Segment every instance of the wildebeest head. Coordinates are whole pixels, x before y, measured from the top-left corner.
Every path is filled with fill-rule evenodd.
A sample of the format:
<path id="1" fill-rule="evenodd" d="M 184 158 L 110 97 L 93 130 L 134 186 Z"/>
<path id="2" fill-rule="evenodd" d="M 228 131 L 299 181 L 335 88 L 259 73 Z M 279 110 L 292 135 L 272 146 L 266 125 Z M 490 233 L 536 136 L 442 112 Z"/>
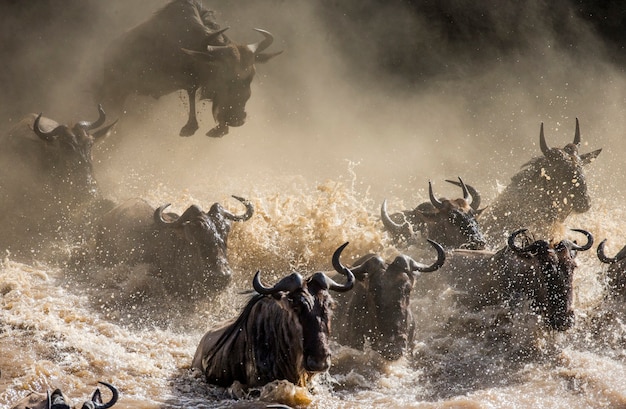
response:
<path id="1" fill-rule="evenodd" d="M 164 256 L 176 260 L 176 264 L 171 267 L 182 276 L 177 278 L 186 282 L 185 274 L 191 275 L 190 280 L 205 284 L 205 288 L 222 289 L 230 283 L 232 274 L 227 257 L 227 239 L 234 221 L 246 221 L 252 217 L 254 210 L 253 205 L 247 200 L 237 196 L 232 196 L 246 206 L 246 212 L 241 215 L 235 215 L 225 209 L 218 203 L 213 204 L 208 212 L 203 212 L 197 205 L 192 205 L 181 215 L 169 214 L 165 217 L 162 211 L 170 205 L 164 205 L 156 209 L 154 213 L 155 224 L 166 231 L 174 231 L 179 239 L 177 247 L 173 249 L 174 255 L 169 254 Z"/>
<path id="2" fill-rule="evenodd" d="M 570 212 L 582 213 L 588 211 L 590 207 L 590 198 L 587 191 L 587 185 L 583 168 L 597 157 L 602 149 L 580 155 L 578 151 L 581 141 L 580 131 L 578 118 L 576 118 L 576 124 L 574 140 L 563 148 L 550 148 L 546 142 L 542 123 L 540 129 L 540 146 L 543 156 L 533 159 L 524 165 L 525 169 L 513 178 L 513 184 L 536 184 L 543 199 L 539 202 L 549 208 L 554 208 L 553 212 L 557 214 L 556 220 L 563 221 Z"/>
<path id="3" fill-rule="evenodd" d="M 428 240 L 437 252 L 437 260 L 429 266 L 419 263 L 407 255 L 398 255 L 391 263 L 387 264 L 380 257 L 375 255 L 359 260 L 357 265 L 351 269 L 358 281 L 367 281 L 367 316 L 353 317 L 355 319 L 368 320 L 367 334 L 357 335 L 368 337 L 371 341 L 371 347 L 386 359 L 391 361 L 399 359 L 410 346 L 413 338 L 414 326 L 413 316 L 410 307 L 410 296 L 417 277 L 424 272 L 432 272 L 438 270 L 443 264 L 445 260 L 445 251 L 436 241 Z"/>
<path id="4" fill-rule="evenodd" d="M 587 243 L 581 246 L 569 240 L 563 240 L 555 244 L 551 244 L 544 240 L 539 240 L 523 247 L 518 247 L 515 243 L 515 238 L 527 229 L 522 229 L 510 234 L 508 242 L 508 247 L 520 256 L 537 259 L 539 271 L 535 271 L 536 277 L 524 277 L 523 279 L 532 281 L 527 289 L 533 299 L 535 306 L 543 317 L 547 325 L 556 330 L 561 331 L 569 329 L 574 323 L 574 314 L 572 306 L 573 298 L 573 274 L 576 267 L 575 259 L 577 251 L 587 251 L 593 244 L 593 236 L 588 232 L 581 229 L 571 229 L 587 236 Z"/>
<path id="5" fill-rule="evenodd" d="M 413 210 L 407 210 L 390 216 L 386 209 L 386 201 L 384 201 L 381 210 L 381 218 L 385 227 L 397 238 L 410 239 L 415 231 L 420 231 L 427 237 L 441 244 L 447 248 L 463 248 L 477 250 L 483 249 L 486 243 L 476 218 L 480 213 L 480 196 L 474 188 L 464 183 L 459 176 L 459 182 L 449 180 L 445 180 L 462 188 L 463 197 L 455 199 L 439 198 L 434 195 L 431 182 L 429 180 L 429 192 L 430 202 L 422 203 Z"/>
<path id="6" fill-rule="evenodd" d="M 95 130 L 103 125 L 106 119 L 105 113 L 101 105 L 98 105 L 99 117 L 95 122 L 81 121 L 70 127 L 66 125 L 60 125 L 50 119 L 44 118 L 45 126 L 42 130 L 42 114 L 40 113 L 36 118 L 33 125 L 33 131 L 49 148 L 50 155 L 49 160 L 51 167 L 50 171 L 56 174 L 63 182 L 63 186 L 76 193 L 77 198 L 87 196 L 95 196 L 97 192 L 97 185 L 93 173 L 92 147 L 95 142 L 108 135 L 117 121 L 103 128 Z"/>
<path id="7" fill-rule="evenodd" d="M 208 45 L 206 50 L 195 50 L 181 49 L 197 61 L 206 65 L 205 69 L 208 74 L 205 82 L 201 84 L 202 88 L 201 93 L 203 98 L 212 100 L 212 110 L 215 121 L 221 126 L 240 126 L 244 124 L 246 118 L 245 105 L 251 95 L 250 85 L 255 74 L 255 63 L 264 63 L 280 53 L 263 53 L 274 41 L 272 34 L 262 29 L 253 29 L 264 36 L 264 40 L 257 43 L 243 45 L 230 42 L 224 45 Z M 215 33 L 219 35 L 227 29 L 223 29 Z"/>
<path id="8" fill-rule="evenodd" d="M 598 245 L 597 252 L 597 256 L 601 262 L 609 265 L 607 273 L 607 283 L 610 296 L 622 296 L 626 295 L 626 245 L 613 257 L 607 256 L 605 251 L 606 239 Z"/>
<path id="9" fill-rule="evenodd" d="M 332 264 L 336 271 L 346 276 L 347 280 L 345 284 L 339 284 L 322 272 L 315 273 L 305 281 L 300 274 L 294 273 L 284 278 L 272 287 L 265 287 L 260 280 L 260 272 L 256 273 L 253 282 L 253 287 L 259 294 L 272 296 L 278 299 L 286 297 L 290 308 L 301 328 L 302 354 L 302 366 L 309 373 L 325 372 L 330 366 L 331 353 L 329 343 L 329 337 L 331 329 L 332 308 L 334 303 L 329 291 L 345 292 L 353 288 L 354 282 L 354 276 L 351 270 L 341 264 L 340 259 L 341 252 L 349 243 L 345 243 L 337 249 L 333 255 Z"/>
<path id="10" fill-rule="evenodd" d="M 60 389 L 55 389 L 51 395 L 48 391 L 46 394 L 32 393 L 13 406 L 12 409 L 72 409 L 63 393 Z M 105 382 L 98 382 L 107 387 L 111 392 L 112 396 L 109 402 L 103 403 L 102 397 L 99 388 L 96 389 L 90 400 L 83 403 L 80 409 L 108 409 L 115 405 L 119 397 L 119 392 L 115 387 Z"/>

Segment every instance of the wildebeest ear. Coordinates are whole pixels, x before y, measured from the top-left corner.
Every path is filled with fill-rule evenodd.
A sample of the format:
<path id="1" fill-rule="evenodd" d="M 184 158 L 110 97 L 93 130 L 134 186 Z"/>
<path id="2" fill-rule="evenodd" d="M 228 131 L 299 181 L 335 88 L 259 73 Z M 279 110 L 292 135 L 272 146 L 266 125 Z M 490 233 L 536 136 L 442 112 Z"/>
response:
<path id="1" fill-rule="evenodd" d="M 590 163 L 594 160 L 595 160 L 602 150 L 603 149 L 599 149 L 579 156 L 584 166 Z"/>
<path id="2" fill-rule="evenodd" d="M 260 64 L 265 63 L 271 59 L 283 53 L 282 49 L 281 51 L 276 52 L 272 53 L 263 53 L 255 54 L 255 62 Z"/>

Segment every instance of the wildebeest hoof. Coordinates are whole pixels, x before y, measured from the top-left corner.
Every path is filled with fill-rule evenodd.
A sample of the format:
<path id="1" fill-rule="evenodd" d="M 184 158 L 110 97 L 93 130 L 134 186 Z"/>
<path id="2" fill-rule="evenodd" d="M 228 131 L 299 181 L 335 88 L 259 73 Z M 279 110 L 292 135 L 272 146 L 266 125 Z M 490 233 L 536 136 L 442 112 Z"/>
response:
<path id="1" fill-rule="evenodd" d="M 216 138 L 221 137 L 229 133 L 229 129 L 228 125 L 225 125 L 219 124 L 207 132 L 207 136 Z"/>
<path id="2" fill-rule="evenodd" d="M 187 124 L 182 128 L 181 129 L 179 135 L 182 137 L 186 137 L 194 135 L 195 133 L 198 129 L 198 125 L 196 124 Z"/>

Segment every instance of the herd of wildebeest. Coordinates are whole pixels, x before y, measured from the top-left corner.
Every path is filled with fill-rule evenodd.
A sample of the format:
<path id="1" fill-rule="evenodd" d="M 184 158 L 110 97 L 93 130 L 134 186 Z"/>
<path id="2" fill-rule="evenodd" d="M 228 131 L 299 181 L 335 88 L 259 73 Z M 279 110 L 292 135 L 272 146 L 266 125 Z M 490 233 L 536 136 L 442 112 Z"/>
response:
<path id="1" fill-rule="evenodd" d="M 385 229 L 398 250 L 420 248 L 423 254 L 435 250 L 434 262 L 423 264 L 404 253 L 389 261 L 374 253 L 347 264 L 339 259 L 347 243 L 340 245 L 330 259 L 336 273 L 317 272 L 307 277 L 293 272 L 271 286 L 263 285 L 260 265 L 251 285 L 255 292 L 232 323 L 205 333 L 190 364 L 203 373 L 209 383 L 226 387 L 237 381 L 251 387 L 282 379 L 304 387 L 316 373 L 328 371 L 331 364 L 331 340 L 360 350 L 369 347 L 391 362 L 411 352 L 415 323 L 411 311 L 411 293 L 417 281 L 426 279 L 457 291 L 459 304 L 473 310 L 492 305 L 501 305 L 520 297 L 527 299 L 547 330 L 564 331 L 574 326 L 573 285 L 577 252 L 590 250 L 595 240 L 590 233 L 582 228 L 572 230 L 580 240 L 550 240 L 554 228 L 571 214 L 589 211 L 590 205 L 584 168 L 598 156 L 601 150 L 580 154 L 581 134 L 577 118 L 572 142 L 561 148 L 549 147 L 541 124 L 539 135 L 541 154 L 525 163 L 502 192 L 483 209 L 479 192 L 460 178 L 446 181 L 461 188 L 461 198 L 448 199 L 435 196 L 432 183 L 428 181 L 429 201 L 411 209 L 389 214 L 386 200 L 380 208 L 381 229 Z M 147 264 L 172 292 L 198 297 L 210 296 L 230 286 L 233 273 L 228 263 L 227 242 L 233 222 L 244 222 L 254 216 L 254 207 L 248 199 L 233 196 L 244 208 L 235 215 L 216 202 L 208 211 L 193 203 L 181 215 L 166 211 L 168 204 L 154 208 L 141 197 L 117 204 L 103 196 L 93 175 L 92 146 L 112 132 L 117 121 L 106 125 L 106 106 L 119 113 L 130 92 L 157 97 L 182 89 L 189 93 L 190 116 L 180 135 L 190 136 L 198 129 L 195 104 L 197 90 L 201 99 L 211 100 L 217 126 L 207 134 L 213 137 L 226 135 L 230 126 L 242 126 L 256 62 L 263 62 L 280 53 L 264 54 L 274 37 L 266 30 L 257 30 L 265 38 L 258 44 L 240 45 L 229 40 L 210 12 L 194 0 L 173 0 L 143 23 L 121 36 L 108 48 L 103 80 L 97 92 L 99 119 L 66 126 L 38 114 L 30 114 L 3 137 L 1 184 L 2 200 L 0 249 L 19 259 L 36 259 L 42 244 L 60 240 L 72 243 L 89 239 L 95 242 L 91 253 L 80 262 L 103 266 Z M 598 261 L 609 264 L 607 293 L 613 296 L 626 296 L 626 247 L 613 257 L 605 253 L 605 239 L 597 247 Z M 49 394 L 32 393 L 13 407 L 18 408 L 70 408 L 61 390 Z M 102 382 L 112 393 L 111 401 L 103 403 L 99 389 L 82 407 L 103 409 L 113 406 L 119 398 L 115 386 Z M 330 329 L 333 306 L 341 311 Z"/>

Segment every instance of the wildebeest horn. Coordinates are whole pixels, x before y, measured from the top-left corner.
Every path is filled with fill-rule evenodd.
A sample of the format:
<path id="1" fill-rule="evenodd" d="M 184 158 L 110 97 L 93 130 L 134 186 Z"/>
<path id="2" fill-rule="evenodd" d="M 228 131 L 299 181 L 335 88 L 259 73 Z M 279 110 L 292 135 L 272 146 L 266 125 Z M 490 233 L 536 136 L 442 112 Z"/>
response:
<path id="1" fill-rule="evenodd" d="M 343 265 L 340 260 L 340 256 L 342 252 L 349 243 L 350 242 L 346 242 L 337 249 L 334 253 L 332 257 L 332 263 L 333 267 L 337 272 L 346 276 L 348 281 L 343 285 L 338 284 L 329 278 L 329 289 L 339 292 L 344 292 L 349 290 L 353 288 L 355 277 L 351 270 Z"/>
<path id="2" fill-rule="evenodd" d="M 222 34 L 230 28 L 231 27 L 226 27 L 211 33 L 207 38 L 207 42 L 209 42 L 216 39 L 218 36 Z"/>
<path id="3" fill-rule="evenodd" d="M 438 200 L 434 195 L 433 193 L 432 184 L 430 180 L 429 181 L 429 195 L 431 203 L 435 208 L 441 210 L 443 207 L 443 203 Z"/>
<path id="4" fill-rule="evenodd" d="M 260 278 L 260 270 L 256 272 L 256 273 L 253 279 L 253 286 L 254 290 L 260 294 L 265 295 L 272 295 L 278 292 L 284 291 L 289 293 L 294 291 L 300 288 L 302 288 L 303 282 L 302 276 L 298 273 L 293 273 L 285 277 L 272 287 L 266 287 L 261 283 Z"/>
<path id="5" fill-rule="evenodd" d="M 577 117 L 576 119 L 576 123 L 574 140 L 573 143 L 578 146 L 581 142 L 580 130 L 579 125 L 579 121 Z"/>
<path id="6" fill-rule="evenodd" d="M 543 123 L 542 121 L 540 128 L 540 146 L 541 150 L 544 155 L 547 155 L 550 149 L 547 144 L 545 139 L 544 132 L 544 128 Z"/>
<path id="7" fill-rule="evenodd" d="M 274 39 L 273 35 L 267 31 L 262 29 L 254 28 L 254 30 L 262 34 L 266 38 L 260 42 L 252 44 L 247 44 L 247 48 L 255 54 L 259 53 L 266 49 L 273 43 Z"/>
<path id="8" fill-rule="evenodd" d="M 90 130 L 98 128 L 103 125 L 106 119 L 106 115 L 101 104 L 99 104 L 98 107 L 99 114 L 99 118 L 95 121 L 94 122 L 82 121 L 76 124 L 86 130 Z"/>
<path id="9" fill-rule="evenodd" d="M 581 229 L 570 229 L 573 231 L 578 232 L 584 234 L 587 238 L 587 243 L 581 246 L 578 246 L 577 244 L 568 241 L 569 246 L 568 247 L 572 250 L 580 251 L 584 251 L 589 250 L 592 246 L 594 241 L 593 237 L 591 233 L 585 230 Z"/>
<path id="10" fill-rule="evenodd" d="M 466 197 L 465 199 L 470 205 L 474 210 L 478 211 L 481 203 L 481 196 L 475 188 L 470 185 L 464 184 L 471 197 L 471 202 Z M 453 184 L 460 187 L 463 187 L 461 178 L 459 176 L 459 182 L 452 180 L 446 180 L 446 182 Z"/>
<path id="11" fill-rule="evenodd" d="M 527 229 L 520 229 L 513 232 L 509 237 L 507 243 L 509 248 L 518 254 L 526 254 L 537 250 L 541 247 L 546 247 L 547 249 L 548 243 L 544 240 L 539 240 L 532 243 L 523 248 L 519 247 L 515 244 L 515 240 L 517 236 L 527 231 Z"/>
<path id="12" fill-rule="evenodd" d="M 404 224 L 399 224 L 393 221 L 387 211 L 386 198 L 381 205 L 381 220 L 384 226 L 389 230 L 395 234 L 402 234 L 405 227 L 408 227 L 408 223 L 406 220 Z"/>
<path id="13" fill-rule="evenodd" d="M 113 386 L 105 382 L 99 381 L 99 383 L 107 387 L 112 393 L 112 397 L 109 402 L 102 404 L 101 401 L 101 394 L 98 388 L 94 392 L 90 402 L 85 402 L 82 407 L 82 409 L 107 409 L 112 407 L 117 401 L 119 397 L 118 390 Z"/>
<path id="14" fill-rule="evenodd" d="M 235 215 L 224 209 L 223 212 L 224 216 L 229 219 L 235 221 L 245 221 L 249 220 L 252 216 L 254 212 L 254 208 L 252 204 L 246 199 L 238 196 L 232 195 L 232 197 L 241 202 L 246 208 L 246 212 L 242 215 Z"/>
<path id="15" fill-rule="evenodd" d="M 202 213 L 202 211 L 195 205 L 190 206 L 183 214 L 173 221 L 166 221 L 163 217 L 163 210 L 171 205 L 170 203 L 163 205 L 156 209 L 153 216 L 155 222 L 158 226 L 165 227 L 175 227 L 180 225 L 185 222 L 190 220 L 194 216 Z"/>
<path id="16" fill-rule="evenodd" d="M 40 125 L 40 120 L 43 113 L 39 113 L 39 114 L 35 120 L 33 125 L 33 129 L 36 135 L 40 138 L 45 141 L 52 142 L 55 138 L 65 126 L 64 125 L 60 125 L 56 127 L 50 132 L 45 132 L 41 130 Z"/>
<path id="17" fill-rule="evenodd" d="M 607 264 L 610 264 L 618 262 L 625 258 L 626 258 L 626 246 L 614 257 L 610 257 L 606 256 L 605 251 L 605 246 L 607 239 L 605 239 L 599 243 L 597 250 L 597 255 L 600 261 Z"/>
<path id="18" fill-rule="evenodd" d="M 433 264 L 429 266 L 425 266 L 418 263 L 415 260 L 411 259 L 410 266 L 412 271 L 427 272 L 433 272 L 437 270 L 444 264 L 446 256 L 445 252 L 443 248 L 440 244 L 433 240 L 427 239 L 428 242 L 436 249 L 438 256 L 437 260 Z"/>

